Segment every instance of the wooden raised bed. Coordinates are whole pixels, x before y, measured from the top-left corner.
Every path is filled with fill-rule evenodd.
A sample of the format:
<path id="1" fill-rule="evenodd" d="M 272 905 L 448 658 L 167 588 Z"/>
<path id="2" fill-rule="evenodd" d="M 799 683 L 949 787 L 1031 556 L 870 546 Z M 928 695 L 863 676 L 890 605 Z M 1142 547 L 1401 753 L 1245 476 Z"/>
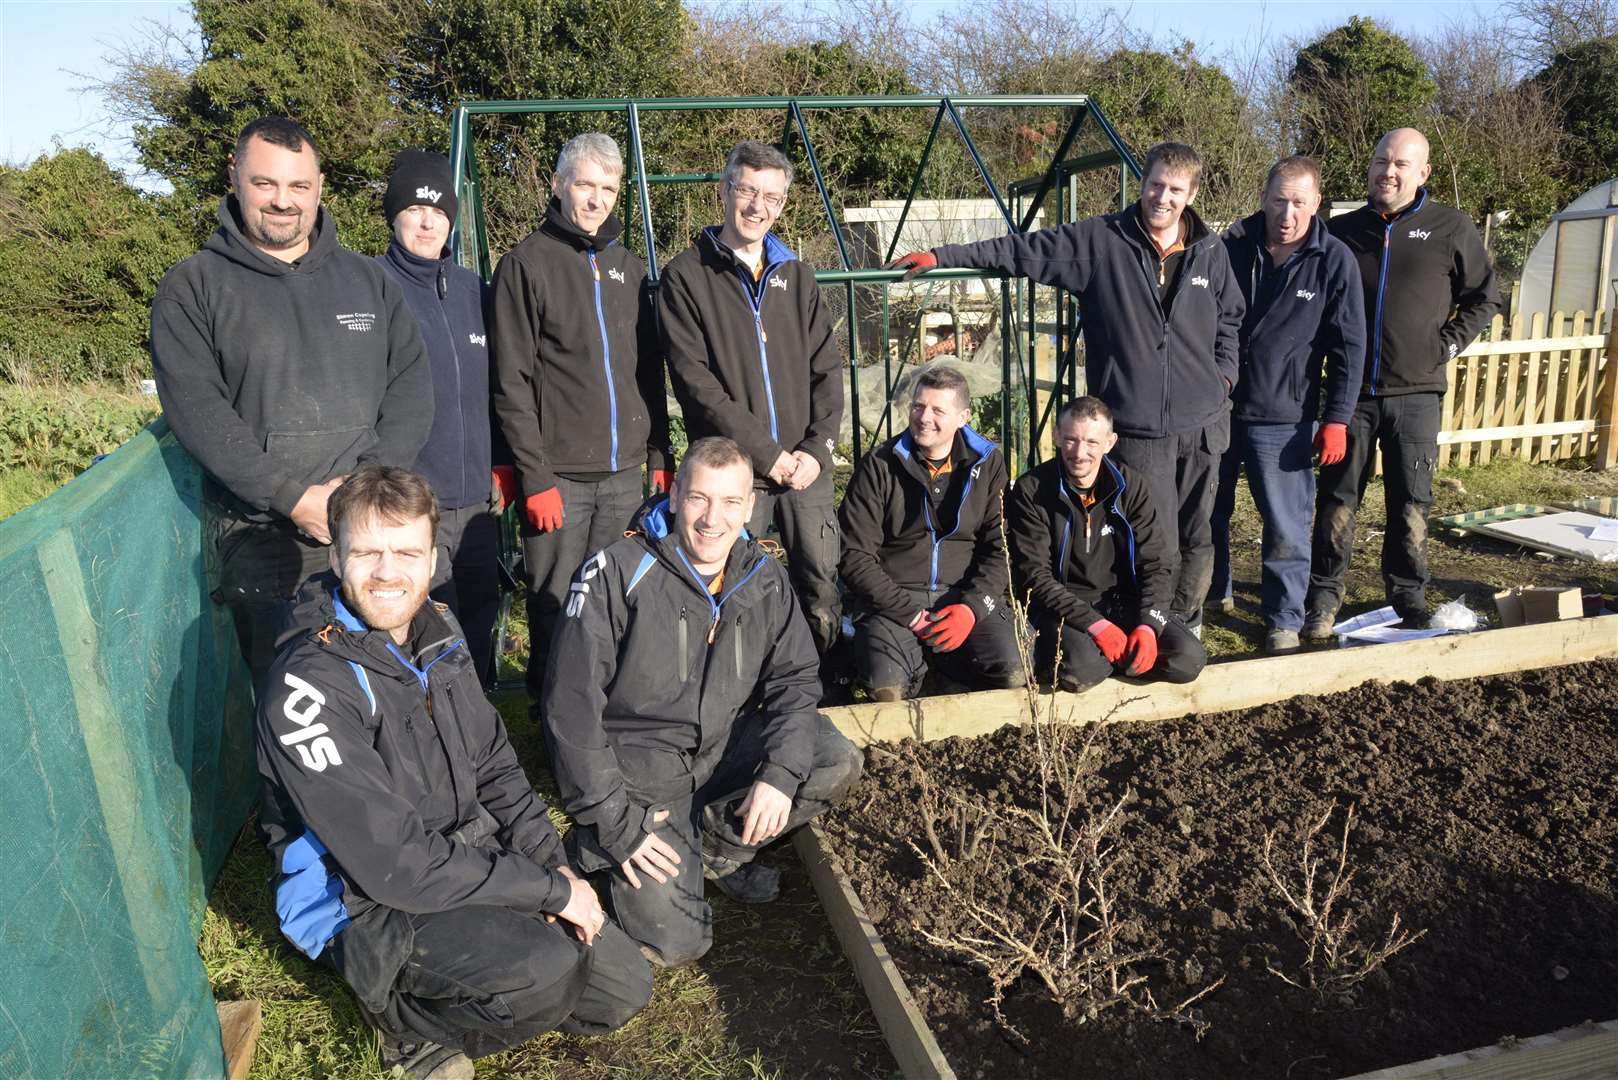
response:
<path id="1" fill-rule="evenodd" d="M 1112 720 L 1155 720 L 1256 707 L 1298 695 L 1334 693 L 1372 681 L 1454 680 L 1618 657 L 1618 616 L 1605 616 L 1388 645 L 1359 647 L 1210 665 L 1196 683 L 1186 686 L 1108 682 L 1081 695 L 1057 694 L 1056 714 L 1081 722 L 1110 715 Z M 818 827 L 799 830 L 794 841 L 836 933 L 866 993 L 888 1044 L 908 1080 L 955 1076 L 872 921 Z M 1564 1080 L 1618 1076 L 1618 1019 L 1367 1073 L 1352 1080 L 1395 1080 L 1517 1078 Z M 845 735 L 859 743 L 915 737 L 924 741 L 981 735 L 1023 719 L 1027 705 L 1024 691 L 1012 690 L 937 697 L 902 703 L 857 705 L 824 710 Z"/>

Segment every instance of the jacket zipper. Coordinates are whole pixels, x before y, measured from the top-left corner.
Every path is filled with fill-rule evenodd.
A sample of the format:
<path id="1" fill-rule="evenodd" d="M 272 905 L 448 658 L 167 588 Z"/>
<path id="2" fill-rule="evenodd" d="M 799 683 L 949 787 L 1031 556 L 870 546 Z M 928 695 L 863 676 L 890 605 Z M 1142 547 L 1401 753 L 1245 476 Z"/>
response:
<path id="1" fill-rule="evenodd" d="M 682 606 L 679 613 L 677 638 L 678 644 L 678 659 L 681 682 L 687 681 L 689 672 L 688 655 L 688 635 L 687 612 L 686 607 Z"/>
<path id="2" fill-rule="evenodd" d="M 459 429 L 459 451 L 457 455 L 459 460 L 461 477 L 458 497 L 464 497 L 466 489 L 465 465 L 467 456 L 466 449 L 466 431 L 465 416 L 462 406 L 464 399 L 458 343 L 445 308 L 444 290 L 439 290 L 439 313 L 452 349 L 456 390 L 456 406 L 455 411 Z M 440 283 L 443 283 L 443 269 L 438 270 Z"/>
<path id="3" fill-rule="evenodd" d="M 772 440 L 779 441 L 778 426 L 767 352 L 767 334 L 762 325 L 762 314 L 763 292 L 767 291 L 769 275 L 781 264 L 775 263 L 766 266 L 758 281 L 762 290 L 756 300 L 749 285 L 741 279 L 738 283 L 753 314 L 763 382 L 768 410 Z M 742 278 L 743 270 L 739 265 L 735 270 L 738 278 Z"/>
<path id="4" fill-rule="evenodd" d="M 736 678 L 740 680 L 743 676 L 742 622 L 742 616 L 738 614 L 733 627 L 733 648 Z"/>
<path id="5" fill-rule="evenodd" d="M 609 404 L 610 450 L 609 468 L 613 471 L 618 471 L 618 425 L 615 389 L 611 364 L 610 345 L 602 307 L 601 276 L 595 252 L 591 250 L 588 255 L 593 277 L 594 299 L 603 352 L 603 366 L 607 388 Z"/>
<path id="6" fill-rule="evenodd" d="M 1369 388 L 1371 397 L 1377 396 L 1377 382 L 1379 371 L 1384 311 L 1384 297 L 1390 253 L 1392 221 L 1385 221 L 1377 296 L 1377 305 L 1376 334 L 1371 377 Z"/>
<path id="7" fill-rule="evenodd" d="M 967 480 L 963 488 L 957 510 L 956 521 L 950 532 L 941 537 L 938 536 L 936 524 L 933 518 L 929 493 L 924 481 L 922 506 L 924 514 L 924 523 L 931 537 L 931 552 L 929 586 L 929 592 L 935 591 L 938 586 L 938 564 L 941 544 L 959 530 L 962 509 L 966 506 L 975 477 L 970 471 Z M 972 465 L 974 469 L 981 466 L 986 455 L 980 455 Z"/>

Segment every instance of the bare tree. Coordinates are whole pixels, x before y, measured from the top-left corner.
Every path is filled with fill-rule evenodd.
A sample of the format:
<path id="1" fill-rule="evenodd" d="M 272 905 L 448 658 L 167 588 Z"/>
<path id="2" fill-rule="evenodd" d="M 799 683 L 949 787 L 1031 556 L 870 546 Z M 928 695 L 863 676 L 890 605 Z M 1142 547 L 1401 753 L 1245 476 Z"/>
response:
<path id="1" fill-rule="evenodd" d="M 1502 6 L 1509 31 L 1508 43 L 1522 74 L 1531 74 L 1546 67 L 1557 54 L 1585 41 L 1618 35 L 1618 0 L 1508 0 Z"/>

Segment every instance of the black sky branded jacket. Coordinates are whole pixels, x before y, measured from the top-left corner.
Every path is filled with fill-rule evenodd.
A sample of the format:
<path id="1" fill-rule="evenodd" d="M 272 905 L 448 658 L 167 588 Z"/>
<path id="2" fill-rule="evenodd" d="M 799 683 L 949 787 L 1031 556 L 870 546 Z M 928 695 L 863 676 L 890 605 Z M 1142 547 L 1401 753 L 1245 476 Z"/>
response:
<path id="1" fill-rule="evenodd" d="M 265 791 L 260 821 L 278 870 L 277 905 L 284 933 L 309 955 L 317 955 L 332 934 L 358 924 L 357 935 L 366 937 L 387 911 L 435 912 L 473 905 L 499 905 L 527 912 L 559 912 L 568 902 L 571 886 L 554 868 L 565 861 L 556 832 L 517 759 L 502 722 L 483 694 L 455 618 L 441 605 L 428 603 L 415 618 L 407 646 L 395 645 L 387 632 L 370 630 L 342 604 L 334 575 L 324 574 L 304 586 L 267 682 L 257 721 L 258 764 Z"/>
<path id="2" fill-rule="evenodd" d="M 1260 212 L 1231 225 L 1223 237 L 1236 280 L 1247 303 L 1240 338 L 1241 375 L 1233 395 L 1233 415 L 1240 420 L 1261 423 L 1298 423 L 1307 419 L 1346 424 L 1352 416 L 1363 376 L 1365 319 L 1359 269 L 1347 247 L 1329 234 L 1323 219 L 1316 216 L 1302 245 L 1278 268 L 1269 267 L 1264 214 Z M 1325 361 L 1325 404 L 1321 407 L 1322 357 Z"/>
<path id="3" fill-rule="evenodd" d="M 674 392 L 682 407 L 690 439 L 720 434 L 734 439 L 750 457 L 757 476 L 764 477 L 782 452 L 806 451 L 829 471 L 843 411 L 842 355 L 811 267 L 803 263 L 771 233 L 764 238 L 764 272 L 759 281 L 718 239 L 719 227 L 707 227 L 692 246 L 669 263 L 658 287 L 658 314 Z"/>
<path id="4" fill-rule="evenodd" d="M 1128 616 L 1162 631 L 1172 596 L 1175 567 L 1172 524 L 1166 532 L 1157 521 L 1154 503 L 1139 475 L 1106 456 L 1096 482 L 1093 505 L 1084 509 L 1065 483 L 1059 458 L 1043 463 L 1017 479 L 1008 509 L 1014 587 L 1021 593 L 1030 592 L 1034 608 L 1062 618 L 1067 624 L 1084 630 L 1102 618 Z"/>
<path id="5" fill-rule="evenodd" d="M 261 521 L 287 517 L 306 489 L 368 463 L 411 467 L 428 434 L 434 412 L 430 366 L 418 327 L 402 291 L 375 260 L 340 247 L 331 218 L 320 208 L 308 252 L 293 265 L 259 251 L 242 233 L 233 194 L 220 202 L 218 228 L 201 251 L 169 270 L 153 298 L 151 344 L 155 379 L 165 416 L 186 449 L 241 505 L 242 512 Z"/>
<path id="6" fill-rule="evenodd" d="M 589 557 L 577 574 L 551 646 L 545 698 L 546 737 L 564 808 L 617 864 L 626 860 L 652 826 L 652 814 L 696 790 L 715 771 L 734 722 L 744 711 L 760 713 L 767 727 L 765 760 L 756 777 L 794 798 L 812 768 L 819 686 L 819 658 L 782 566 L 746 536 L 732 548 L 718 597 L 711 595 L 689 564 L 671 530 L 666 496 L 652 499 L 637 516 L 634 534 Z"/>
<path id="7" fill-rule="evenodd" d="M 610 216 L 591 238 L 568 223 L 553 199 L 543 224 L 503 257 L 494 275 L 490 333 L 495 361 L 495 410 L 520 475 L 525 497 L 556 486 L 556 474 L 611 473 L 633 468 L 671 468 L 663 362 L 643 260 L 617 242 L 622 222 Z"/>
<path id="8" fill-rule="evenodd" d="M 492 464 L 510 462 L 503 440 L 495 438 L 491 398 L 491 362 L 486 325 L 487 288 L 476 274 L 446 258 L 425 259 L 408 252 L 395 239 L 378 261 L 401 287 L 417 320 L 430 360 L 435 408 L 429 435 L 414 465 L 428 479 L 442 507 L 456 509 L 488 503 L 490 495 Z"/>
<path id="9" fill-rule="evenodd" d="M 1362 396 L 1371 397 L 1447 390 L 1446 365 L 1475 339 L 1500 307 L 1494 272 L 1476 228 L 1464 213 L 1434 202 L 1423 187 L 1412 204 L 1390 221 L 1368 205 L 1333 219 L 1328 228 L 1353 251 L 1361 273 L 1367 322 L 1367 349 Z"/>
<path id="10" fill-rule="evenodd" d="M 843 541 L 840 573 L 851 594 L 869 609 L 906 623 L 917 611 L 907 591 L 946 590 L 938 603 L 966 602 L 980 620 L 1004 602 L 1008 575 L 1002 531 L 1002 498 L 1007 488 L 1007 468 L 998 446 L 966 426 L 956 433 L 950 474 L 941 478 L 943 494 L 934 499 L 926 468 L 918 459 L 908 430 L 865 456 L 849 484 L 839 511 Z"/>
<path id="11" fill-rule="evenodd" d="M 1156 253 L 1140 225 L 1137 207 L 1024 235 L 1015 234 L 967 245 L 947 245 L 934 249 L 941 267 L 969 267 L 1023 276 L 1068 290 L 1078 299 L 1083 323 L 1087 391 L 1105 401 L 1113 411 L 1115 430 L 1133 437 L 1155 437 L 1195 430 L 1218 417 L 1227 408 L 1228 388 L 1238 380 L 1238 335 L 1245 307 L 1222 243 L 1189 207 L 1183 213 L 1189 227 L 1174 300 L 1167 314 L 1159 297 Z"/>

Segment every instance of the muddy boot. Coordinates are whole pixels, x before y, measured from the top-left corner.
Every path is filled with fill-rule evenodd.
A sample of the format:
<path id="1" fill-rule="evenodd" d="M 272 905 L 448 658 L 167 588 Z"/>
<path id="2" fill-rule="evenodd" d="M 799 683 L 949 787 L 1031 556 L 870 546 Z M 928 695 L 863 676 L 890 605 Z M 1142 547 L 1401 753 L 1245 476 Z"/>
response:
<path id="1" fill-rule="evenodd" d="M 1329 611 L 1311 611 L 1307 613 L 1305 621 L 1301 631 L 1301 638 L 1317 642 L 1327 640 L 1333 637 L 1333 626 L 1335 625 L 1336 609 Z"/>
<path id="2" fill-rule="evenodd" d="M 1300 636 L 1298 632 L 1284 629 L 1274 629 L 1267 633 L 1264 648 L 1265 653 L 1269 655 L 1286 655 L 1298 652 L 1300 648 Z"/>
<path id="3" fill-rule="evenodd" d="M 779 896 L 780 872 L 776 869 L 753 862 L 742 864 L 724 857 L 704 854 L 703 858 L 704 876 L 728 897 L 740 903 L 761 904 L 773 901 Z"/>
<path id="4" fill-rule="evenodd" d="M 426 1041 L 405 1042 L 379 1031 L 381 1042 L 380 1060 L 382 1069 L 387 1072 L 397 1067 L 402 1070 L 404 1080 L 474 1080 L 475 1070 L 472 1061 L 461 1051 Z"/>

